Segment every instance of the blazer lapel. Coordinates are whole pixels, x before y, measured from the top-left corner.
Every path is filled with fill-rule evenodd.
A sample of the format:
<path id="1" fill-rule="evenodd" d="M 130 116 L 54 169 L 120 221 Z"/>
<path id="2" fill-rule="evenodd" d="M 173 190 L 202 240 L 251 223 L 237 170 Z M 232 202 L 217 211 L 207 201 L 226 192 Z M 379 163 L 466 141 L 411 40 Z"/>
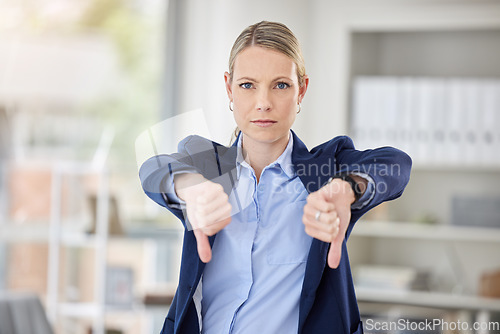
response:
<path id="1" fill-rule="evenodd" d="M 321 280 L 326 263 L 329 243 L 323 242 L 317 239 L 313 239 L 310 249 L 306 266 L 305 276 L 300 299 L 299 324 L 299 328 L 301 328 L 314 303 L 315 293 Z M 322 161 L 322 150 L 310 152 L 302 141 L 296 135 L 292 130 L 294 145 L 292 155 L 292 161 L 296 172 L 309 193 L 319 190 L 323 184 L 325 184 L 330 176 L 330 174 L 322 175 L 322 163 L 332 163 L 332 161 Z"/>

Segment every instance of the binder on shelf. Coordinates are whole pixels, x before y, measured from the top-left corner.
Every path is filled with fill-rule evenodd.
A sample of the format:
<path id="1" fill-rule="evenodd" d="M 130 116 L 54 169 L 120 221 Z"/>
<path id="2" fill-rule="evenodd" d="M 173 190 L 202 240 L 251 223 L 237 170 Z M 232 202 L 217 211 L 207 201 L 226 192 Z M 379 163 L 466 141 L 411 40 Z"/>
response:
<path id="1" fill-rule="evenodd" d="M 415 156 L 414 133 L 413 115 L 415 104 L 415 96 L 413 87 L 414 83 L 413 78 L 409 77 L 404 77 L 399 79 L 398 85 L 400 86 L 400 107 L 397 124 L 399 125 L 397 129 L 399 136 L 398 135 L 399 148 L 408 153 L 412 158 Z"/>
<path id="2" fill-rule="evenodd" d="M 500 84 L 492 80 L 484 81 L 481 88 L 482 94 L 481 98 L 482 100 L 482 112 L 479 118 L 479 146 L 480 156 L 478 163 L 482 165 L 497 164 L 496 157 L 500 151 L 500 147 L 496 147 L 495 135 L 498 130 L 497 129 L 500 124 L 496 119 L 500 113 Z"/>
<path id="3" fill-rule="evenodd" d="M 448 122 L 446 109 L 445 90 L 446 82 L 442 79 L 436 78 L 429 82 L 432 87 L 430 88 L 431 98 L 431 109 L 428 110 L 429 115 L 429 125 L 428 125 L 430 133 L 429 144 L 431 146 L 429 154 L 429 158 L 428 165 L 441 165 L 446 164 L 445 156 L 446 142 L 446 130 Z"/>
<path id="4" fill-rule="evenodd" d="M 465 164 L 471 166 L 475 165 L 481 158 L 479 153 L 481 148 L 479 138 L 480 128 L 479 119 L 484 112 L 482 101 L 480 98 L 480 87 L 482 82 L 470 79 L 463 82 L 463 103 L 462 107 L 463 133 L 464 138 L 463 159 Z"/>
<path id="5" fill-rule="evenodd" d="M 369 126 L 363 122 L 367 116 L 365 113 L 369 108 L 370 99 L 369 86 L 368 80 L 362 77 L 359 77 L 354 80 L 353 91 L 353 107 L 351 127 L 352 136 L 356 147 L 361 150 L 369 148 L 368 138 Z"/>
<path id="6" fill-rule="evenodd" d="M 353 112 L 351 128 L 353 138 L 358 149 L 365 149 L 383 146 L 399 146 L 403 145 L 401 139 L 410 138 L 408 133 L 411 129 L 411 125 L 410 112 L 403 109 L 407 108 L 402 104 L 402 94 L 403 90 L 398 79 L 389 77 L 358 77 L 354 80 L 353 95 Z M 404 122 L 405 132 L 402 134 L 402 120 Z M 408 108 L 412 108 L 409 104 Z"/>
<path id="7" fill-rule="evenodd" d="M 495 125 L 496 133 L 494 137 L 494 148 L 493 155 L 496 166 L 500 166 L 500 154 L 497 152 L 500 152 L 500 81 L 497 81 L 495 85 L 495 118 Z"/>
<path id="8" fill-rule="evenodd" d="M 367 108 L 362 112 L 365 116 L 364 122 L 366 122 L 368 126 L 369 131 L 368 132 L 367 144 L 368 148 L 372 148 L 379 147 L 382 141 L 382 122 L 384 119 L 385 109 L 383 105 L 384 104 L 382 83 L 380 78 L 369 78 L 368 85 L 368 89 L 370 106 L 366 106 Z"/>
<path id="9" fill-rule="evenodd" d="M 486 146 L 490 148 L 488 156 L 488 160 L 492 165 L 496 166 L 500 166 L 500 102 L 500 80 L 491 80 L 489 84 L 490 88 L 488 89 L 490 97 L 487 100 L 485 107 L 485 112 L 489 121 L 492 120 L 488 127 L 489 131 L 491 131 L 491 145 Z"/>
<path id="10" fill-rule="evenodd" d="M 445 111 L 447 114 L 446 118 L 448 121 L 448 125 L 445 130 L 444 151 L 445 162 L 456 166 L 463 163 L 462 157 L 464 145 L 463 126 L 463 86 L 460 80 L 456 79 L 450 79 L 446 85 L 445 99 L 446 97 Z"/>
<path id="11" fill-rule="evenodd" d="M 433 122 L 433 114 L 435 111 L 433 105 L 433 91 L 435 81 L 431 79 L 422 78 L 415 80 L 414 89 L 415 99 L 413 116 L 415 119 L 413 132 L 414 134 L 414 159 L 422 164 L 427 164 L 432 163 L 433 154 L 435 147 L 431 141 L 432 135 L 431 125 Z"/>
<path id="12" fill-rule="evenodd" d="M 392 77 L 373 77 L 363 76 L 355 78 L 353 89 L 353 114 L 351 127 L 356 146 L 360 149 L 372 148 L 389 145 L 402 149 L 412 157 L 415 165 L 436 166 L 500 166 L 500 79 L 456 78 Z"/>
<path id="13" fill-rule="evenodd" d="M 382 99 L 380 104 L 381 108 L 380 113 L 379 122 L 382 135 L 379 146 L 397 146 L 398 142 L 397 138 L 398 120 L 399 111 L 401 102 L 400 97 L 399 86 L 397 78 L 390 77 L 380 81 L 380 95 Z"/>

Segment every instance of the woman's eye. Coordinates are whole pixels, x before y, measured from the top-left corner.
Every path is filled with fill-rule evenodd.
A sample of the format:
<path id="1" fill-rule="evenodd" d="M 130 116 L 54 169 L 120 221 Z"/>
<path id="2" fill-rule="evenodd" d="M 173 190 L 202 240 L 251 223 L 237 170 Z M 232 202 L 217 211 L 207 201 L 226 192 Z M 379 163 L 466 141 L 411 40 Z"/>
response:
<path id="1" fill-rule="evenodd" d="M 252 84 L 250 83 L 243 83 L 239 85 L 241 86 L 239 87 L 245 88 L 243 89 L 248 89 L 252 88 Z"/>
<path id="2" fill-rule="evenodd" d="M 281 83 L 278 83 L 276 87 L 279 89 L 285 89 L 290 87 L 290 85 L 284 82 L 279 82 Z"/>

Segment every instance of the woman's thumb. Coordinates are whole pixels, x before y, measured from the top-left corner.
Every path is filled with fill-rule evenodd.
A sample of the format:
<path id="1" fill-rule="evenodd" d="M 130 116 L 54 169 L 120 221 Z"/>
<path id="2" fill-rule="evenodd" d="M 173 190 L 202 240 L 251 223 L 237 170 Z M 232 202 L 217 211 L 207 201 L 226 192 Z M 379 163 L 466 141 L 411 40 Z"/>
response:
<path id="1" fill-rule="evenodd" d="M 208 263 L 211 259 L 212 254 L 210 244 L 208 238 L 208 236 L 203 233 L 200 229 L 197 229 L 193 230 L 195 237 L 197 241 L 197 248 L 199 256 L 201 261 L 205 263 Z"/>
<path id="2" fill-rule="evenodd" d="M 339 265 L 341 257 L 342 249 L 342 240 L 337 240 L 337 237 L 336 240 L 331 243 L 330 248 L 328 255 L 328 266 L 333 269 L 336 269 Z"/>

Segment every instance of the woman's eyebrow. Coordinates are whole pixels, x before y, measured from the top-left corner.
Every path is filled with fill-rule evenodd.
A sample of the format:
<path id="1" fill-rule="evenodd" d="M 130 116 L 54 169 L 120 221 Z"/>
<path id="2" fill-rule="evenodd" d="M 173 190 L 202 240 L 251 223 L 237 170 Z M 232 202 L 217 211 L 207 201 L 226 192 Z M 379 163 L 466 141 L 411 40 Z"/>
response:
<path id="1" fill-rule="evenodd" d="M 293 79 L 289 77 L 285 76 L 280 76 L 276 78 L 273 81 L 273 82 L 283 80 L 293 81 Z"/>
<path id="2" fill-rule="evenodd" d="M 284 80 L 293 81 L 293 79 L 287 76 L 279 76 L 272 80 L 272 82 L 274 82 L 281 80 Z M 242 78 L 237 78 L 236 81 L 246 81 L 259 82 L 255 79 L 250 77 L 240 77 Z"/>
<path id="3" fill-rule="evenodd" d="M 256 82 L 258 81 L 254 79 L 249 77 L 240 77 L 242 78 L 238 78 L 237 81 L 251 81 Z"/>

